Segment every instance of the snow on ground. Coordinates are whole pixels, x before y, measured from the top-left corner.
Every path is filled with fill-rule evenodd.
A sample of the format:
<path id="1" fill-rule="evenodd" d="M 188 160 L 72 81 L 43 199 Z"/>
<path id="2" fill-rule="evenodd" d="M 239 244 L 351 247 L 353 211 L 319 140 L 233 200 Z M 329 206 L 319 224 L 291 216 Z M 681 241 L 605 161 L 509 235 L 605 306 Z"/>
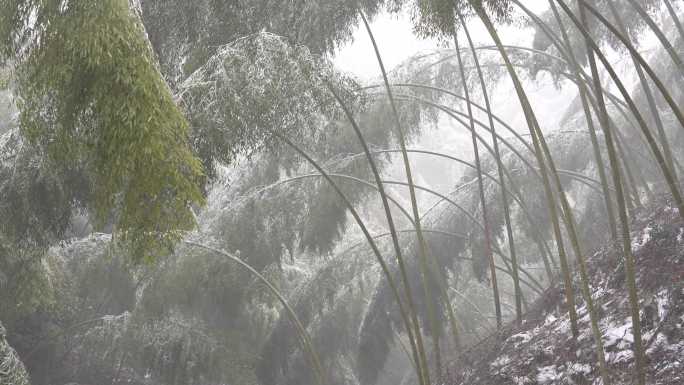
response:
<path id="1" fill-rule="evenodd" d="M 494 337 L 484 340 L 469 351 L 468 358 L 460 357 L 453 365 L 445 385 L 495 384 L 500 385 L 512 384 L 519 385 L 601 384 L 596 359 L 595 346 L 586 305 L 577 289 L 579 285 L 575 282 L 575 295 L 581 336 L 576 340 L 572 338 L 568 314 L 558 304 L 564 303 L 563 287 L 553 287 L 529 311 L 521 327 L 510 326 L 503 331 L 498 339 Z M 662 385 L 684 385 L 684 257 L 682 222 L 678 214 L 666 204 L 658 208 L 641 212 L 633 224 L 632 246 L 636 258 L 642 329 L 642 338 L 647 360 L 647 383 Z M 599 323 L 606 359 L 614 384 L 630 384 L 634 377 L 634 362 L 632 324 L 624 277 L 624 258 L 614 250 L 605 249 L 595 253 L 588 263 L 592 294 L 601 319 Z"/>

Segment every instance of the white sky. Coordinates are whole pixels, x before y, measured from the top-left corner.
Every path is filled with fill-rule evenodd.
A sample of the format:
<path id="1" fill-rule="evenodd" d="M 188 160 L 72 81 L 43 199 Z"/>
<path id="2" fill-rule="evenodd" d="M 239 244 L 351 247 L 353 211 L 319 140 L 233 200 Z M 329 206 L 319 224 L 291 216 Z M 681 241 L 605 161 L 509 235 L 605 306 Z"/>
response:
<path id="1" fill-rule="evenodd" d="M 413 34 L 410 17 L 406 12 L 394 15 L 383 12 L 375 17 L 371 22 L 371 29 L 380 48 L 384 63 L 387 69 L 390 70 L 411 56 L 421 51 L 430 50 L 439 47 L 436 40 L 421 40 Z M 351 73 L 363 80 L 368 80 L 379 76 L 379 68 L 374 54 L 372 44 L 362 24 L 354 34 L 353 41 L 339 49 L 333 59 L 336 66 L 343 71 Z M 525 0 L 525 5 L 535 12 L 541 12 L 548 8 L 548 0 Z M 474 40 L 485 40 L 486 32 L 476 21 L 471 27 Z M 516 32 L 514 28 L 510 31 Z"/>

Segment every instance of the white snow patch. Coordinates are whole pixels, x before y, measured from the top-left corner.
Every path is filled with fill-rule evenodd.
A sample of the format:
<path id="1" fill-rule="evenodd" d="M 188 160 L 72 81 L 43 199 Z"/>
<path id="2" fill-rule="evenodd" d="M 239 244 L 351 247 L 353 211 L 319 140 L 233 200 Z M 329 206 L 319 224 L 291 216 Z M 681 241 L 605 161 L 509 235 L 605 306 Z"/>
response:
<path id="1" fill-rule="evenodd" d="M 592 295 L 594 298 L 598 298 L 610 293 L 610 291 L 603 287 L 597 287 L 594 291 Z"/>
<path id="2" fill-rule="evenodd" d="M 684 354 L 684 341 L 680 341 L 679 343 L 675 344 L 671 344 L 666 347 L 666 351 L 682 354 Z M 667 344 L 667 339 L 665 336 L 665 338 Z"/>
<path id="3" fill-rule="evenodd" d="M 653 229 L 649 224 L 643 231 L 640 238 L 638 237 L 632 240 L 632 251 L 635 252 L 639 251 L 651 238 L 651 233 Z"/>
<path id="4" fill-rule="evenodd" d="M 556 333 L 569 334 L 570 330 L 570 321 L 568 317 L 566 316 L 565 315 L 555 328 Z"/>
<path id="5" fill-rule="evenodd" d="M 578 339 L 578 341 L 588 341 L 593 340 L 593 335 L 590 328 L 588 327 L 582 327 L 580 331 L 580 335 Z"/>
<path id="6" fill-rule="evenodd" d="M 591 373 L 592 369 L 590 365 L 589 364 L 573 363 L 570 367 L 569 369 L 570 373 L 582 374 L 586 376 L 587 376 Z"/>
<path id="7" fill-rule="evenodd" d="M 667 289 L 661 289 L 656 296 L 656 301 L 658 309 L 658 313 L 659 321 L 662 322 L 667 316 L 669 309 L 669 298 Z"/>
<path id="8" fill-rule="evenodd" d="M 621 326 L 609 328 L 603 335 L 604 347 L 608 348 L 617 345 L 617 348 L 622 349 L 629 347 L 629 346 L 633 341 L 632 326 L 631 321 L 626 323 Z"/>
<path id="9" fill-rule="evenodd" d="M 490 367 L 495 368 L 499 368 L 508 365 L 511 361 L 511 359 L 506 355 L 505 355 L 498 358 L 493 362 L 490 365 Z"/>
<path id="10" fill-rule="evenodd" d="M 556 321 L 558 319 L 552 314 L 548 314 L 544 322 L 544 326 L 548 326 Z"/>
<path id="11" fill-rule="evenodd" d="M 529 379 L 526 377 L 518 376 L 514 376 L 512 379 L 515 385 L 527 385 L 531 383 Z"/>
<path id="12" fill-rule="evenodd" d="M 653 354 L 656 351 L 667 345 L 667 337 L 666 337 L 662 334 L 657 334 L 659 335 L 655 336 L 655 340 L 649 348 L 647 349 L 646 354 L 649 355 Z"/>
<path id="13" fill-rule="evenodd" d="M 542 385 L 547 384 L 551 384 L 553 381 L 560 380 L 560 377 L 556 369 L 556 365 L 547 366 L 538 368 L 538 373 L 536 379 L 538 383 Z"/>
<path id="14" fill-rule="evenodd" d="M 633 358 L 633 351 L 631 350 L 620 350 L 622 351 L 608 353 L 607 362 L 615 364 L 618 363 L 625 363 L 631 361 Z"/>
<path id="15" fill-rule="evenodd" d="M 512 342 L 515 347 L 517 347 L 521 344 L 523 344 L 529 342 L 532 338 L 532 336 L 527 332 L 522 332 L 509 337 L 508 341 Z"/>

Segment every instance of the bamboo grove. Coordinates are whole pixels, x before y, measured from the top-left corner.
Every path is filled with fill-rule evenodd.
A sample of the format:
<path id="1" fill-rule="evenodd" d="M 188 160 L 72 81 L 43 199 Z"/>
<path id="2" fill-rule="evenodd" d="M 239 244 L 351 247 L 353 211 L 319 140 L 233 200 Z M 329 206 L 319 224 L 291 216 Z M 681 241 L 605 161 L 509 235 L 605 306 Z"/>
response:
<path id="1" fill-rule="evenodd" d="M 249 22 L 234 16 L 229 6 L 215 8 L 216 20 L 196 9 L 173 30 L 164 20 L 176 17 L 158 1 L 67 1 L 30 1 L 0 0 L 0 54 L 10 75 L 0 86 L 15 94 L 18 126 L 3 143 L 2 178 L 20 182 L 3 184 L 2 220 L 0 245 L 0 288 L 18 265 L 29 277 L 16 293 L 39 293 L 48 280 L 32 278 L 47 253 L 73 230 L 72 212 L 92 219 L 93 255 L 107 254 L 109 269 L 134 272 L 135 279 L 120 278 L 132 287 L 129 301 L 149 308 L 114 319 L 98 316 L 75 325 L 120 328 L 138 323 L 152 330 L 164 323 L 148 323 L 167 310 L 160 303 L 186 270 L 189 282 L 219 269 L 236 281 L 211 287 L 240 297 L 224 307 L 251 306 L 265 314 L 255 360 L 258 383 L 342 384 L 342 369 L 326 349 L 325 329 L 338 305 L 357 335 L 354 375 L 363 384 L 375 384 L 393 345 L 400 345 L 419 385 L 439 384 L 451 355 L 498 334 L 507 323 L 521 324 L 530 303 L 559 281 L 573 337 L 590 332 L 603 385 L 612 384 L 611 369 L 605 358 L 599 311 L 592 297 L 587 261 L 596 247 L 608 242 L 624 269 L 632 323 L 635 384 L 646 385 L 647 366 L 641 332 L 640 298 L 630 224 L 635 210 L 666 194 L 684 220 L 684 199 L 681 194 L 684 62 L 680 0 L 548 0 L 548 11 L 537 15 L 521 0 L 412 0 L 340 2 L 334 10 L 297 1 L 292 12 L 310 12 L 310 28 L 292 15 L 266 16 L 268 6 L 250 8 Z M 382 42 L 374 38 L 371 20 L 382 9 L 409 9 L 416 34 L 439 40 L 445 48 L 416 57 L 392 71 L 385 67 Z M 543 125 L 528 86 L 539 73 L 576 90 L 580 132 L 567 134 Z M 377 84 L 360 84 L 321 57 L 347 39 L 356 25 L 368 35 L 377 67 Z M 412 148 L 424 126 L 445 124 L 467 134 L 472 160 L 428 149 Z M 446 193 L 421 185 L 418 158 L 452 163 L 466 170 L 455 191 Z M 283 265 L 296 266 L 295 255 L 327 255 L 297 289 L 287 285 Z M 522 125 L 507 121 L 497 113 L 496 82 L 511 86 Z M 317 294 L 330 278 L 374 287 L 369 294 L 340 294 L 333 289 L 328 305 Z M 501 31 L 520 25 L 535 31 L 533 47 L 507 45 Z M 41 209 L 23 189 L 32 175 L 40 175 L 45 195 L 56 208 Z M 482 300 L 470 298 L 458 284 L 464 266 L 472 266 Z M 23 216 L 19 209 L 47 222 L 44 239 L 26 236 L 33 224 L 11 220 Z M 23 357 L 31 370 L 31 356 L 61 337 L 47 333 Z M 102 327 L 91 333 L 103 333 L 113 345 L 136 340 L 135 334 L 120 332 L 115 339 Z M 594 209 L 579 210 L 576 190 L 592 193 Z M 638 36 L 652 34 L 657 55 L 642 52 Z M 586 154 L 562 154 L 571 141 L 582 141 Z M 224 348 L 206 343 L 197 356 L 210 356 Z M 586 307 L 590 331 L 581 330 L 579 307 Z M 216 323 L 212 327 L 238 328 L 242 318 Z M 598 215 L 605 221 L 606 236 L 590 225 Z M 122 347 L 116 377 L 131 354 Z M 613 58 L 629 61 L 630 80 Z M 273 26 L 275 33 L 252 30 L 260 24 Z M 565 156 L 581 158 L 582 166 L 574 168 Z M 24 260 L 12 262 L 8 256 L 19 249 Z M 434 203 L 428 210 L 420 202 L 424 194 Z M 335 14 L 342 15 L 332 26 L 324 21 Z M 2 320 L 19 325 L 20 315 Z M 210 20 L 203 28 L 192 17 Z M 365 295 L 363 310 L 355 301 Z M 142 211 L 136 202 L 148 202 Z"/>

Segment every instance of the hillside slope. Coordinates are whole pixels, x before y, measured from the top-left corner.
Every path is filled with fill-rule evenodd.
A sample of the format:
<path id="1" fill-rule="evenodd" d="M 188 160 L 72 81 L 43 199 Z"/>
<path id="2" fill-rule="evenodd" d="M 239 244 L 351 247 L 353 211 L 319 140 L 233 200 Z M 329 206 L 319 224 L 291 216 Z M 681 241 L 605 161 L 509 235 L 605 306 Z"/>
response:
<path id="1" fill-rule="evenodd" d="M 482 384 L 512 385 L 535 384 L 601 384 L 595 357 L 595 347 L 590 329 L 589 317 L 580 295 L 576 276 L 575 286 L 581 334 L 577 340 L 573 340 L 568 316 L 563 307 L 562 286 L 557 285 L 549 289 L 529 310 L 521 326 L 509 326 L 497 335 L 489 337 L 467 350 L 458 353 L 450 367 L 445 384 L 449 385 Z M 643 338 L 647 359 L 647 384 L 672 385 L 684 383 L 684 226 L 676 210 L 664 200 L 656 206 L 639 210 L 633 219 L 632 247 L 636 258 Z M 631 323 L 622 256 L 606 246 L 587 259 L 593 295 L 599 310 L 606 357 L 614 384 L 632 384 L 634 370 Z"/>

